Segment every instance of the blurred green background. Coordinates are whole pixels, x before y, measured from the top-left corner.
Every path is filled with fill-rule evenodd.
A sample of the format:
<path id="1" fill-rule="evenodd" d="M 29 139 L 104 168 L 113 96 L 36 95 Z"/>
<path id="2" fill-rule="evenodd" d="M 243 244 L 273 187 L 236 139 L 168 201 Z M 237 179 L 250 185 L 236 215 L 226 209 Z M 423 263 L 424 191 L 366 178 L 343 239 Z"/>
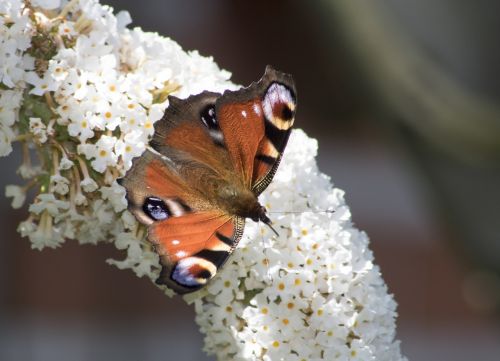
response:
<path id="1" fill-rule="evenodd" d="M 498 361 L 500 356 L 500 326 L 498 317 L 500 306 L 500 42 L 499 2 L 454 0 L 310 1 L 102 0 L 117 10 L 128 9 L 136 26 L 174 38 L 185 50 L 198 49 L 202 55 L 212 55 L 220 66 L 233 72 L 233 82 L 246 85 L 260 77 L 267 64 L 293 74 L 297 84 L 299 105 L 296 125 L 320 141 L 319 162 L 321 170 L 331 176 L 335 185 L 346 191 L 356 225 L 367 232 L 389 289 L 399 303 L 398 336 L 402 341 L 402 351 L 411 360 Z M 12 211 L 6 198 L 0 197 L 0 225 L 4 238 L 0 244 L 0 360 L 209 360 L 201 351 L 202 339 L 194 322 L 194 311 L 177 298 L 169 300 L 146 280 L 106 265 L 104 259 L 120 254 L 109 246 L 78 246 L 71 241 L 59 250 L 31 251 L 27 240 L 16 235 L 14 226 L 28 215 L 26 209 Z M 3 170 L 0 185 L 20 182 L 14 172 L 20 162 L 20 152 L 0 161 Z"/>

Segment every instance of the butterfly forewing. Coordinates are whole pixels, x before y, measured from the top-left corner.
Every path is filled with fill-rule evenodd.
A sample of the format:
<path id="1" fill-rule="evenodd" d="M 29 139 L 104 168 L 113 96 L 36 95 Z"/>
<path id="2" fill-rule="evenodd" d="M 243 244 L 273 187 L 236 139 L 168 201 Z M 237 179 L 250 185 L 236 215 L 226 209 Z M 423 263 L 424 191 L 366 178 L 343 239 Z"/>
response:
<path id="1" fill-rule="evenodd" d="M 216 101 L 216 111 L 222 132 L 233 163 L 249 187 L 258 195 L 267 187 L 278 166 L 294 122 L 296 103 L 296 92 L 294 83 L 291 76 L 267 67 L 265 74 L 258 82 L 237 91 L 227 91 Z"/>
<path id="2" fill-rule="evenodd" d="M 226 261 L 242 234 L 244 224 L 241 219 L 233 218 L 214 212 L 207 211 L 190 214 L 152 225 L 150 229 L 149 238 L 152 243 L 157 245 L 156 249 L 160 257 L 163 268 L 157 283 L 165 284 L 179 293 L 185 293 L 194 291 L 202 287 L 215 275 L 217 271 Z"/>
<path id="3" fill-rule="evenodd" d="M 153 244 L 162 264 L 162 270 L 157 282 L 168 286 L 179 293 L 191 292 L 205 285 L 208 280 L 214 276 L 233 250 L 243 233 L 244 221 L 240 218 L 230 216 L 215 208 L 210 208 L 210 204 L 193 193 L 187 182 L 179 176 L 169 161 L 159 154 L 148 150 L 143 156 L 134 160 L 133 166 L 121 183 L 127 190 L 127 197 L 129 208 L 139 221 L 148 226 L 148 240 Z"/>

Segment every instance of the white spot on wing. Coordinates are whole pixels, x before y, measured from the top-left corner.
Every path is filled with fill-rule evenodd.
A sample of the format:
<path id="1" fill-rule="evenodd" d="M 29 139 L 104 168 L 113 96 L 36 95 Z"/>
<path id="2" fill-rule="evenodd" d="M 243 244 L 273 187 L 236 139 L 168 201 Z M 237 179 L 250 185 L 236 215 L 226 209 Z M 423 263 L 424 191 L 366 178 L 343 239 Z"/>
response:
<path id="1" fill-rule="evenodd" d="M 176 217 L 182 216 L 185 213 L 183 208 L 178 202 L 171 199 L 165 199 L 165 202 L 172 215 Z"/>
<path id="2" fill-rule="evenodd" d="M 220 143 L 223 143 L 224 138 L 222 132 L 217 130 L 211 130 L 213 129 L 209 130 L 210 136 L 215 140 Z"/>
<path id="3" fill-rule="evenodd" d="M 154 221 L 145 214 L 140 208 L 135 208 L 137 209 L 133 209 L 132 212 L 138 219 L 140 223 L 147 225 L 151 225 Z"/>
<path id="4" fill-rule="evenodd" d="M 172 164 L 174 162 L 171 159 L 155 150 L 155 149 L 148 145 L 146 147 L 147 150 L 163 159 L 164 160 Z"/>
<path id="5" fill-rule="evenodd" d="M 210 249 L 214 251 L 224 251 L 229 252 L 231 251 L 231 247 L 225 243 L 223 242 L 219 242 L 214 246 L 210 248 Z"/>
<path id="6" fill-rule="evenodd" d="M 242 116 L 246 118 L 247 116 L 246 110 L 245 112 L 244 110 L 241 112 Z"/>
<path id="7" fill-rule="evenodd" d="M 178 240 L 172 240 L 172 242 L 170 242 L 174 245 L 176 245 L 180 244 L 180 241 Z"/>
<path id="8" fill-rule="evenodd" d="M 185 257 L 188 254 L 184 251 L 179 251 L 176 253 L 176 257 L 181 258 Z"/>
<path id="9" fill-rule="evenodd" d="M 255 113 L 259 116 L 261 115 L 261 108 L 259 104 L 258 103 L 254 103 L 253 105 L 253 109 Z"/>

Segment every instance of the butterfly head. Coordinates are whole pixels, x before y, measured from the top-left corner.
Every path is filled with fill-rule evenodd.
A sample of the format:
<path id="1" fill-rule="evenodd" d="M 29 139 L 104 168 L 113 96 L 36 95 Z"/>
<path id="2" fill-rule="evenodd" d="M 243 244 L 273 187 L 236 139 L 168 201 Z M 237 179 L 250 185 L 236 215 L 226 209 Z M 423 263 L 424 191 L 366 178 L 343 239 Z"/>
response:
<path id="1" fill-rule="evenodd" d="M 261 204 L 257 204 L 257 207 L 254 213 L 255 214 L 252 214 L 250 218 L 254 221 L 256 222 L 261 221 L 265 223 L 269 223 L 271 221 L 270 220 L 267 215 L 267 211 L 265 207 L 260 205 Z"/>
<path id="2" fill-rule="evenodd" d="M 259 207 L 254 217 L 250 218 L 256 222 L 260 221 L 267 225 L 276 235 L 277 236 L 279 236 L 278 232 L 272 227 L 272 223 L 270 219 L 267 215 L 267 211 L 265 207 L 259 204 Z"/>

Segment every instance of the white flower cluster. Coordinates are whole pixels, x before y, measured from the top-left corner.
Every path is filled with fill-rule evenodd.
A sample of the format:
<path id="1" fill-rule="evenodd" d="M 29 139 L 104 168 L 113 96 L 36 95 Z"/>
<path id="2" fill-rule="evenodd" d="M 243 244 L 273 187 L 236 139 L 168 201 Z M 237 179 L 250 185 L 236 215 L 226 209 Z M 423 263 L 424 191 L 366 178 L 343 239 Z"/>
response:
<path id="1" fill-rule="evenodd" d="M 315 160 L 318 142 L 309 138 L 300 130 L 294 130 L 282 162 L 273 182 L 261 197 L 280 236 L 260 224 L 248 222 L 243 239 L 220 273 L 209 284 L 201 299 L 195 299 L 197 321 L 206 335 L 205 344 L 206 351 L 217 355 L 219 360 L 297 360 L 364 360 L 389 361 L 404 360 L 400 353 L 399 342 L 395 340 L 395 302 L 388 293 L 377 266 L 373 265 L 373 255 L 369 249 L 367 236 L 352 226 L 350 212 L 344 201 L 342 190 L 332 188 L 328 177 L 318 171 Z"/>
<path id="2" fill-rule="evenodd" d="M 12 141 L 20 141 L 24 156 L 18 173 L 28 182 L 23 186 L 9 185 L 5 191 L 16 209 L 24 204 L 28 190 L 36 187 L 40 192 L 29 207 L 30 215 L 18 228 L 22 235 L 30 238 L 33 248 L 56 247 L 67 239 L 75 239 L 82 243 L 112 242 L 128 254 L 123 261 L 108 261 L 121 268 L 131 268 L 139 275 L 155 279 L 158 271 L 158 257 L 144 240 L 145 230 L 126 209 L 124 189 L 115 182 L 130 168 L 132 158 L 141 155 L 152 133 L 154 122 L 162 117 L 170 93 L 182 98 L 205 90 L 220 91 L 237 86 L 229 82 L 230 74 L 219 69 L 212 59 L 202 57 L 196 52 L 186 53 L 172 40 L 136 29 L 128 29 L 129 15 L 123 12 L 115 16 L 110 8 L 99 4 L 97 0 L 5 0 L 0 2 L 0 156 L 10 154 Z M 206 336 L 206 350 L 222 360 L 403 360 L 395 336 L 395 304 L 373 263 L 366 236 L 352 227 L 348 210 L 341 191 L 332 188 L 328 178 L 317 171 L 315 161 L 316 143 L 300 131 L 294 131 L 275 180 L 261 198 L 280 234 L 277 238 L 266 228 L 248 221 L 244 237 L 234 254 L 218 276 L 203 290 L 194 295 L 197 320 Z"/>
<path id="3" fill-rule="evenodd" d="M 20 108 L 25 86 L 24 81 L 27 74 L 30 70 L 34 69 L 34 58 L 27 54 L 26 50 L 30 47 L 32 27 L 27 12 L 22 10 L 22 5 L 21 1 L 2 1 L 0 4 L 0 156 L 8 155 L 12 150 L 11 144 L 16 135 L 13 126 Z"/>
<path id="4" fill-rule="evenodd" d="M 33 248 L 57 247 L 67 239 L 76 239 L 82 243 L 116 240 L 117 247 L 127 250 L 129 256 L 123 262 L 109 261 L 123 268 L 132 268 L 140 275 L 153 277 L 158 268 L 158 258 L 144 241 L 145 231 L 126 210 L 124 189 L 114 181 L 130 168 L 132 158 L 141 155 L 153 131 L 153 123 L 162 117 L 170 93 L 182 98 L 202 90 L 222 91 L 236 86 L 229 82 L 230 73 L 219 69 L 212 59 L 203 57 L 196 52 L 185 53 L 175 41 L 154 34 L 127 28 L 130 18 L 126 11 L 113 16 L 111 8 L 102 5 L 96 0 L 40 0 L 34 1 L 9 0 L 0 2 L 0 156 L 10 154 L 12 141 L 19 140 L 24 150 L 24 161 L 19 170 L 20 175 L 30 181 L 24 186 L 8 186 L 5 195 L 12 198 L 12 207 L 19 208 L 25 202 L 27 190 L 37 187 L 41 190 L 31 206 L 29 218 L 18 227 L 21 234 L 30 238 Z M 40 157 L 38 164 L 32 160 L 34 153 Z"/>

